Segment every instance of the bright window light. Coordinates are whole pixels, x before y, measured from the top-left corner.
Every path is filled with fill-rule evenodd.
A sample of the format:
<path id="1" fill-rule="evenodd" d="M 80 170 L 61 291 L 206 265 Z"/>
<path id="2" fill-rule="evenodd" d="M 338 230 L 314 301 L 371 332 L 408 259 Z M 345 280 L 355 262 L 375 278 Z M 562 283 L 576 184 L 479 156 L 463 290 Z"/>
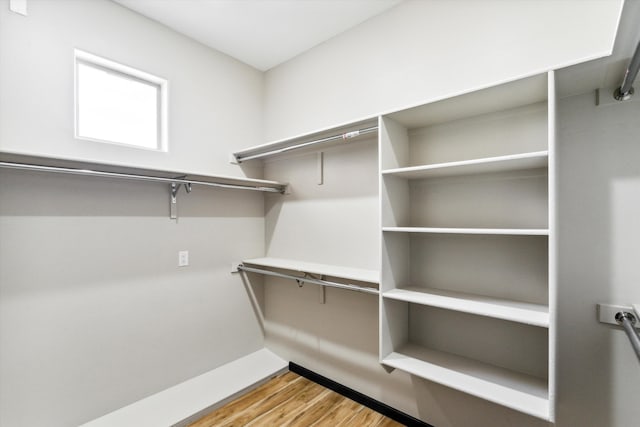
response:
<path id="1" fill-rule="evenodd" d="M 166 81 L 152 75 L 76 50 L 76 137 L 81 139 L 129 145 L 141 148 L 166 151 Z"/>

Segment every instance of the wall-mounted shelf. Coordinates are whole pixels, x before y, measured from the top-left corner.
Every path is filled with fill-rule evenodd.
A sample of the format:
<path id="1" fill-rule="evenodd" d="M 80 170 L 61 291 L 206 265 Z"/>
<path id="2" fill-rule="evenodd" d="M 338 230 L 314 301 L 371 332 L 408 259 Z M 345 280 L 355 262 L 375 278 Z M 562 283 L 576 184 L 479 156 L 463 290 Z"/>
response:
<path id="1" fill-rule="evenodd" d="M 406 344 L 388 355 L 382 361 L 385 365 L 405 371 L 444 385 L 463 391 L 467 393 L 496 403 L 540 418 L 549 419 L 549 397 L 547 381 L 542 379 L 445 352 L 437 351 L 413 344 Z"/>
<path id="2" fill-rule="evenodd" d="M 284 193 L 286 189 L 286 184 L 274 181 L 216 175 L 210 175 L 192 174 L 180 172 L 139 168 L 100 163 L 42 157 L 2 152 L 0 156 L 0 168 L 26 170 L 38 172 L 57 173 L 96 177 L 166 183 L 170 185 L 170 207 L 172 220 L 177 218 L 177 192 L 183 184 L 187 192 L 191 192 L 191 185 L 211 186 L 221 188 L 277 193 Z"/>
<path id="3" fill-rule="evenodd" d="M 320 275 L 376 284 L 379 283 L 379 271 L 375 270 L 362 269 L 340 266 L 287 259 L 266 257 L 264 258 L 258 258 L 243 260 L 243 264 L 253 265 L 277 269 L 287 270 L 299 273 L 307 273 L 316 275 Z"/>
<path id="4" fill-rule="evenodd" d="M 324 288 L 329 287 L 378 295 L 379 291 L 377 287 L 379 280 L 379 272 L 372 270 L 358 269 L 332 265 L 313 263 L 287 259 L 273 258 L 259 258 L 245 260 L 237 266 L 236 271 L 255 273 L 293 280 L 301 286 L 306 283 L 322 286 L 321 302 L 324 303 Z"/>
<path id="5" fill-rule="evenodd" d="M 441 308 L 489 317 L 543 327 L 549 327 L 549 313 L 548 306 L 528 303 L 465 293 L 414 286 L 401 287 L 387 291 L 382 294 L 384 298 Z"/>
<path id="6" fill-rule="evenodd" d="M 547 167 L 548 159 L 548 151 L 534 152 L 469 160 L 442 163 L 382 170 L 382 175 L 394 176 L 407 179 L 421 179 L 437 177 L 509 171 Z"/>
<path id="7" fill-rule="evenodd" d="M 294 137 L 280 140 L 232 153 L 232 163 L 240 163 L 251 160 L 262 159 L 295 150 L 299 150 L 322 147 L 328 147 L 332 145 L 359 140 L 367 137 L 376 137 L 378 130 L 378 124 L 377 117 L 356 122 Z"/>
<path id="8" fill-rule="evenodd" d="M 445 228 L 423 227 L 384 227 L 381 229 L 385 232 L 410 233 L 422 233 L 445 234 L 470 234 L 493 235 L 519 235 L 540 236 L 549 235 L 549 229 L 500 229 L 478 228 Z"/>

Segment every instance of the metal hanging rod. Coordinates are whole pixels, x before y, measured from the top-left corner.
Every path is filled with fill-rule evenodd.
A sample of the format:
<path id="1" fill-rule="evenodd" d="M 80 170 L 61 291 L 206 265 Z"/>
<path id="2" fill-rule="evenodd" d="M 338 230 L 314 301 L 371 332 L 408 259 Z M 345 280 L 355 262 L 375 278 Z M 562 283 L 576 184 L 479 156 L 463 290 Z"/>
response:
<path id="1" fill-rule="evenodd" d="M 203 185 L 224 188 L 249 190 L 266 192 L 283 193 L 284 188 L 276 188 L 259 186 L 232 184 L 186 179 L 184 177 L 170 178 L 142 175 L 114 172 L 110 172 L 62 167 L 37 165 L 7 162 L 0 162 L 0 167 L 12 169 L 38 171 L 78 175 L 89 176 L 117 178 L 143 181 L 162 182 L 172 184 L 199 185 Z"/>
<path id="2" fill-rule="evenodd" d="M 632 85 L 640 69 L 640 42 L 638 42 L 635 52 L 626 70 L 621 86 L 614 91 L 614 98 L 619 101 L 629 100 L 634 93 L 634 89 Z"/>
<path id="3" fill-rule="evenodd" d="M 360 292 L 378 295 L 379 291 L 375 288 L 371 288 L 355 285 L 338 283 L 310 277 L 301 277 L 252 267 L 248 267 L 242 264 L 241 264 L 236 268 L 240 271 L 262 274 L 282 278 L 294 280 L 299 284 L 306 283 L 343 289 Z"/>
<path id="4" fill-rule="evenodd" d="M 344 133 L 306 142 L 268 151 L 251 155 L 243 155 L 239 153 L 233 153 L 237 163 L 241 163 L 245 161 L 256 159 L 283 153 L 289 151 L 323 143 L 340 140 L 348 140 L 363 135 L 376 132 L 378 131 L 378 126 L 374 126 L 365 128 Z"/>
<path id="5" fill-rule="evenodd" d="M 630 341 L 632 347 L 639 361 L 640 361 L 640 337 L 637 332 L 635 328 L 636 320 L 636 315 L 626 311 L 622 311 L 615 314 L 615 319 L 618 324 L 622 326 Z"/>

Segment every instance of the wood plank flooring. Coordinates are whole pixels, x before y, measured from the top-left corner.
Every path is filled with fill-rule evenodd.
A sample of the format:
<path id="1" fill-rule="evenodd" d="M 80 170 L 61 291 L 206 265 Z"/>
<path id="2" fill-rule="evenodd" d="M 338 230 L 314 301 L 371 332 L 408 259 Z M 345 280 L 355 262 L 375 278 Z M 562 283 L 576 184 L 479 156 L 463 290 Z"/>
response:
<path id="1" fill-rule="evenodd" d="M 273 379 L 189 425 L 189 427 L 275 426 L 280 427 L 288 426 L 309 427 L 367 426 L 374 427 L 397 427 L 403 425 L 374 411 L 292 372 L 288 372 Z"/>

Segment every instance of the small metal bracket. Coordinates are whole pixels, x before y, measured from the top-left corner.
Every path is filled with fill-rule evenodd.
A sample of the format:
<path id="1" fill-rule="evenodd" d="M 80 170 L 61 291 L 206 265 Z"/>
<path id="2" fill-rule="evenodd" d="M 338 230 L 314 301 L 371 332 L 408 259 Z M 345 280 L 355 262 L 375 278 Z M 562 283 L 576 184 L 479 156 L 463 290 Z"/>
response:
<path id="1" fill-rule="evenodd" d="M 619 312 L 615 314 L 615 319 L 618 324 L 622 325 L 623 321 L 625 318 L 631 322 L 633 326 L 634 325 L 636 324 L 636 317 L 632 314 L 628 312 L 624 311 L 623 312 Z"/>
<path id="2" fill-rule="evenodd" d="M 320 287 L 319 285 L 319 303 L 322 304 L 326 304 L 326 286 L 321 285 Z M 325 280 L 325 276 L 321 274 L 320 279 L 321 280 Z"/>
<path id="3" fill-rule="evenodd" d="M 170 183 L 170 219 L 178 219 L 177 212 L 177 194 L 181 186 L 185 185 L 184 186 L 187 193 L 191 193 L 192 189 L 192 183 Z"/>
<path id="4" fill-rule="evenodd" d="M 621 87 L 617 87 L 619 88 L 616 88 L 613 94 L 615 100 L 620 101 L 625 101 L 630 100 L 634 93 L 634 89 L 632 86 L 629 90 L 629 91 L 623 94 L 620 89 L 621 89 Z"/>
<path id="5" fill-rule="evenodd" d="M 595 105 L 599 107 L 606 107 L 616 105 L 620 105 L 626 102 L 637 102 L 637 99 L 632 97 L 633 93 L 633 88 L 624 96 L 619 92 L 619 88 L 614 89 L 610 88 L 599 88 L 595 90 Z"/>
<path id="6" fill-rule="evenodd" d="M 317 185 L 323 185 L 324 183 L 324 179 L 323 175 L 324 171 L 324 153 L 322 152 L 318 152 L 317 155 Z"/>
<path id="7" fill-rule="evenodd" d="M 325 275 L 319 275 L 319 277 L 316 277 L 313 275 L 305 272 L 302 278 L 296 280 L 297 283 L 300 288 L 304 282 L 306 278 L 317 280 L 325 280 Z M 325 304 L 326 302 L 326 286 L 322 285 L 319 285 L 319 303 L 321 304 Z"/>
<path id="8" fill-rule="evenodd" d="M 633 306 L 614 305 L 608 304 L 597 304 L 598 314 L 598 318 L 599 322 L 604 323 L 620 326 L 622 320 L 621 316 L 626 316 L 626 314 L 635 318 L 635 311 Z M 640 328 L 640 323 L 636 322 L 632 322 L 635 328 Z"/>

